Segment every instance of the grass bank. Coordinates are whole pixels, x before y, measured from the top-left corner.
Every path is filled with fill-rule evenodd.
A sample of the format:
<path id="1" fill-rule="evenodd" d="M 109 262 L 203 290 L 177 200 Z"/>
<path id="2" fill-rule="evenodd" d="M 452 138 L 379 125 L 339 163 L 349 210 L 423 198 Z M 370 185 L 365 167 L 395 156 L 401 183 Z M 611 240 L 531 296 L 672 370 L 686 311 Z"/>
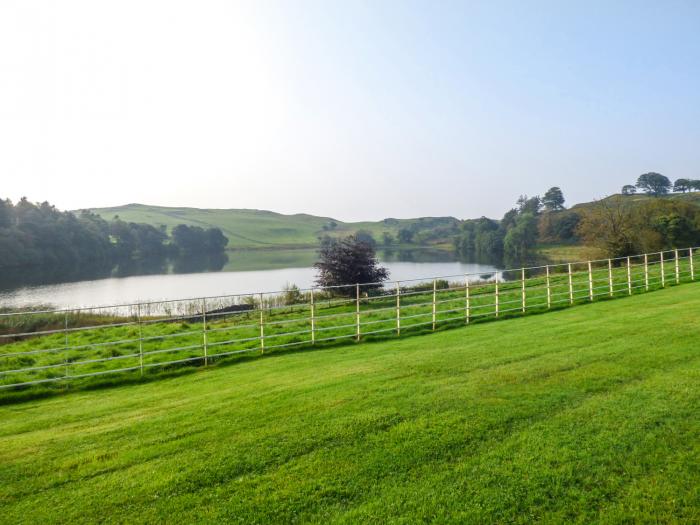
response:
<path id="1" fill-rule="evenodd" d="M 96 392 L 79 392 L 0 408 L 0 512 L 6 523 L 274 522 L 397 523 L 437 521 L 445 523 L 531 522 L 537 520 L 557 523 L 690 522 L 700 521 L 700 356 L 696 347 L 700 325 L 700 283 L 696 283 L 639 296 L 418 337 L 302 353 L 288 353 L 231 367 L 213 367 L 180 377 Z"/>

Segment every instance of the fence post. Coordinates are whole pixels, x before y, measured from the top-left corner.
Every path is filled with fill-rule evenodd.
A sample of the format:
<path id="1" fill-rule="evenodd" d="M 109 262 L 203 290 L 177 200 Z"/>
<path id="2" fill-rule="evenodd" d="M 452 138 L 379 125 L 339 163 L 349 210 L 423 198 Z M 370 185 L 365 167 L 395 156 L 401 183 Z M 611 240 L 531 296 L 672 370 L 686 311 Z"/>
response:
<path id="1" fill-rule="evenodd" d="M 689 252 L 690 270 L 690 274 L 691 280 L 694 280 L 694 269 L 693 252 L 693 248 L 689 248 Z"/>
<path id="2" fill-rule="evenodd" d="M 205 297 L 202 300 L 202 306 L 203 328 L 203 341 L 204 363 L 206 367 L 208 364 L 208 353 L 207 330 L 206 305 Z"/>
<path id="3" fill-rule="evenodd" d="M 546 286 L 547 304 L 547 308 L 550 309 L 551 307 L 551 296 L 550 275 L 550 268 L 548 264 L 546 267 Z"/>
<path id="4" fill-rule="evenodd" d="M 499 317 L 499 280 L 498 273 L 496 273 L 495 276 L 495 317 Z"/>
<path id="5" fill-rule="evenodd" d="M 64 357 L 65 371 L 64 375 L 67 379 L 69 377 L 68 358 L 69 341 L 68 322 L 68 313 L 66 310 L 64 313 L 64 340 L 65 350 Z"/>
<path id="6" fill-rule="evenodd" d="M 590 301 L 593 301 L 594 297 L 593 283 L 592 272 L 592 265 L 591 261 L 588 261 L 588 277 L 589 293 L 589 297 Z"/>
<path id="7" fill-rule="evenodd" d="M 465 275 L 465 323 L 468 324 L 470 323 L 470 298 L 469 279 L 467 275 Z"/>
<path id="8" fill-rule="evenodd" d="M 360 289 L 359 282 L 356 286 L 356 342 L 360 341 L 361 334 L 360 321 Z"/>
<path id="9" fill-rule="evenodd" d="M 572 271 L 572 267 L 571 263 L 568 263 L 568 280 L 569 292 L 570 304 L 573 304 L 574 300 L 573 290 Z"/>
<path id="10" fill-rule="evenodd" d="M 436 284 L 436 279 L 434 279 L 433 282 L 432 308 L 432 330 L 434 331 L 436 328 L 436 289 L 437 291 Z"/>
<path id="11" fill-rule="evenodd" d="M 522 312 L 525 313 L 526 311 L 526 294 L 525 273 L 525 268 L 521 269 L 522 292 Z"/>
<path id="12" fill-rule="evenodd" d="M 608 273 L 609 289 L 609 293 L 610 297 L 614 297 L 613 271 L 612 273 L 612 260 L 608 258 Z"/>
<path id="13" fill-rule="evenodd" d="M 264 341 L 264 312 L 263 295 L 264 294 L 260 293 L 260 340 L 261 354 L 264 354 L 264 348 L 265 350 Z"/>
<path id="14" fill-rule="evenodd" d="M 676 284 L 680 283 L 679 262 L 679 257 L 678 250 L 676 249 L 674 250 L 675 262 L 675 276 Z"/>
<path id="15" fill-rule="evenodd" d="M 400 322 L 400 284 L 397 280 L 396 285 L 396 324 L 397 336 L 400 336 L 400 331 L 401 327 Z"/>
<path id="16" fill-rule="evenodd" d="M 630 258 L 628 255 L 627 260 L 627 274 L 628 294 L 632 296 L 632 291 L 631 270 L 631 265 Z"/>
<path id="17" fill-rule="evenodd" d="M 312 344 L 315 344 L 315 313 L 314 292 L 314 288 L 311 288 L 310 293 L 310 312 L 311 334 L 311 340 Z"/>
<path id="18" fill-rule="evenodd" d="M 648 264 L 648 254 L 644 253 L 644 273 L 645 287 L 645 291 L 649 291 L 649 285 Z"/>
<path id="19" fill-rule="evenodd" d="M 665 287 L 665 277 L 664 260 L 663 251 L 660 252 L 660 261 L 661 281 L 662 287 Z"/>
<path id="20" fill-rule="evenodd" d="M 140 303 L 137 303 L 137 317 L 139 340 L 139 354 L 140 372 L 142 376 L 144 371 L 143 354 L 143 338 L 142 334 L 141 311 L 141 307 Z"/>

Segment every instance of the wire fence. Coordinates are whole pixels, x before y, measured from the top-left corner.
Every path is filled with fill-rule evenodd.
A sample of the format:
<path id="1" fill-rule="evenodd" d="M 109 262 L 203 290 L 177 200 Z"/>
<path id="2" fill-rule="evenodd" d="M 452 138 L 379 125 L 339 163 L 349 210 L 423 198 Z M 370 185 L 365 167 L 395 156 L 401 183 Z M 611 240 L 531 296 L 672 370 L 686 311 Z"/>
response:
<path id="1" fill-rule="evenodd" d="M 224 359 L 254 353 L 264 354 L 299 347 L 401 336 L 560 308 L 591 301 L 632 295 L 695 280 L 695 271 L 698 261 L 696 247 L 618 258 L 556 264 L 483 273 L 377 283 L 359 283 L 350 285 L 175 300 L 72 309 L 10 312 L 0 314 L 0 390 L 24 388 L 46 383 L 63 382 L 115 374 L 141 374 L 182 366 L 207 366 Z"/>

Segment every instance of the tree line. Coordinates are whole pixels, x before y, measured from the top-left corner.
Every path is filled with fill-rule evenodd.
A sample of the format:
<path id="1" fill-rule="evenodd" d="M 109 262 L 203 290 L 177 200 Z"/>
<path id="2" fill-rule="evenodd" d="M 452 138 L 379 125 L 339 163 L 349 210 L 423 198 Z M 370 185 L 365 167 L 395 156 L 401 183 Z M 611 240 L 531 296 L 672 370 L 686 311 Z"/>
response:
<path id="1" fill-rule="evenodd" d="M 71 272 L 104 273 L 119 267 L 125 268 L 140 264 L 162 265 L 166 260 L 178 260 L 192 258 L 220 259 L 225 256 L 225 248 L 228 241 L 219 228 L 206 229 L 182 224 L 175 227 L 169 235 L 164 226 L 158 227 L 142 223 L 126 222 L 117 217 L 109 221 L 89 211 L 75 213 L 59 210 L 48 202 L 33 203 L 24 198 L 16 203 L 0 199 L 0 271 L 21 270 L 53 271 L 70 268 Z"/>
<path id="2" fill-rule="evenodd" d="M 560 188 L 552 187 L 541 197 L 520 196 L 515 207 L 507 212 L 500 221 L 482 217 L 478 219 L 463 221 L 460 233 L 454 237 L 455 250 L 461 255 L 477 261 L 491 262 L 514 266 L 536 261 L 536 247 L 541 244 L 586 244 L 611 257 L 620 257 L 640 253 L 700 245 L 700 206 L 689 201 L 662 199 L 637 201 L 618 195 L 569 209 L 564 208 L 564 197 Z M 648 173 L 639 177 L 638 185 L 650 194 L 661 195 L 669 185 Z M 694 187 L 681 181 L 674 188 Z"/>
<path id="3" fill-rule="evenodd" d="M 479 261 L 494 262 L 504 262 L 508 265 L 527 261 L 533 257 L 536 245 L 544 238 L 565 242 L 575 238 L 575 232 L 579 219 L 578 215 L 567 214 L 564 206 L 565 200 L 562 190 L 558 187 L 552 187 L 542 197 L 521 195 L 513 208 L 506 212 L 500 221 L 482 217 L 478 219 L 462 221 L 461 231 L 453 240 L 456 251 L 463 256 Z"/>
<path id="4" fill-rule="evenodd" d="M 621 192 L 624 195 L 633 195 L 639 189 L 650 195 L 657 196 L 667 194 L 672 191 L 674 192 L 683 193 L 694 191 L 700 191 L 700 180 L 681 178 L 672 183 L 669 178 L 659 173 L 653 172 L 649 172 L 639 176 L 635 185 L 626 184 L 622 187 Z"/>

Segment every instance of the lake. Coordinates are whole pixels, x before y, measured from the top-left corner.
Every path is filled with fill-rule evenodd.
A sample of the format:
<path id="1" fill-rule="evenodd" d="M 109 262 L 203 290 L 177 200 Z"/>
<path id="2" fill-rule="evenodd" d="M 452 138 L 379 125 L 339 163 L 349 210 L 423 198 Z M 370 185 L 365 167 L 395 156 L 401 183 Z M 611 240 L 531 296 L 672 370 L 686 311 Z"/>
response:
<path id="1" fill-rule="evenodd" d="M 316 272 L 312 265 L 316 257 L 315 250 L 280 250 L 265 253 L 243 252 L 230 252 L 230 262 L 219 272 L 148 275 L 143 275 L 25 286 L 0 290 L 0 306 L 14 308 L 40 304 L 50 304 L 60 308 L 70 308 L 113 305 L 153 300 L 162 300 L 276 291 L 280 290 L 288 283 L 304 288 L 312 287 Z M 390 270 L 390 280 L 427 280 L 432 277 L 474 275 L 473 279 L 478 279 L 480 274 L 492 274 L 499 270 L 494 265 L 459 261 L 451 252 L 427 249 L 378 252 L 383 265 Z"/>

